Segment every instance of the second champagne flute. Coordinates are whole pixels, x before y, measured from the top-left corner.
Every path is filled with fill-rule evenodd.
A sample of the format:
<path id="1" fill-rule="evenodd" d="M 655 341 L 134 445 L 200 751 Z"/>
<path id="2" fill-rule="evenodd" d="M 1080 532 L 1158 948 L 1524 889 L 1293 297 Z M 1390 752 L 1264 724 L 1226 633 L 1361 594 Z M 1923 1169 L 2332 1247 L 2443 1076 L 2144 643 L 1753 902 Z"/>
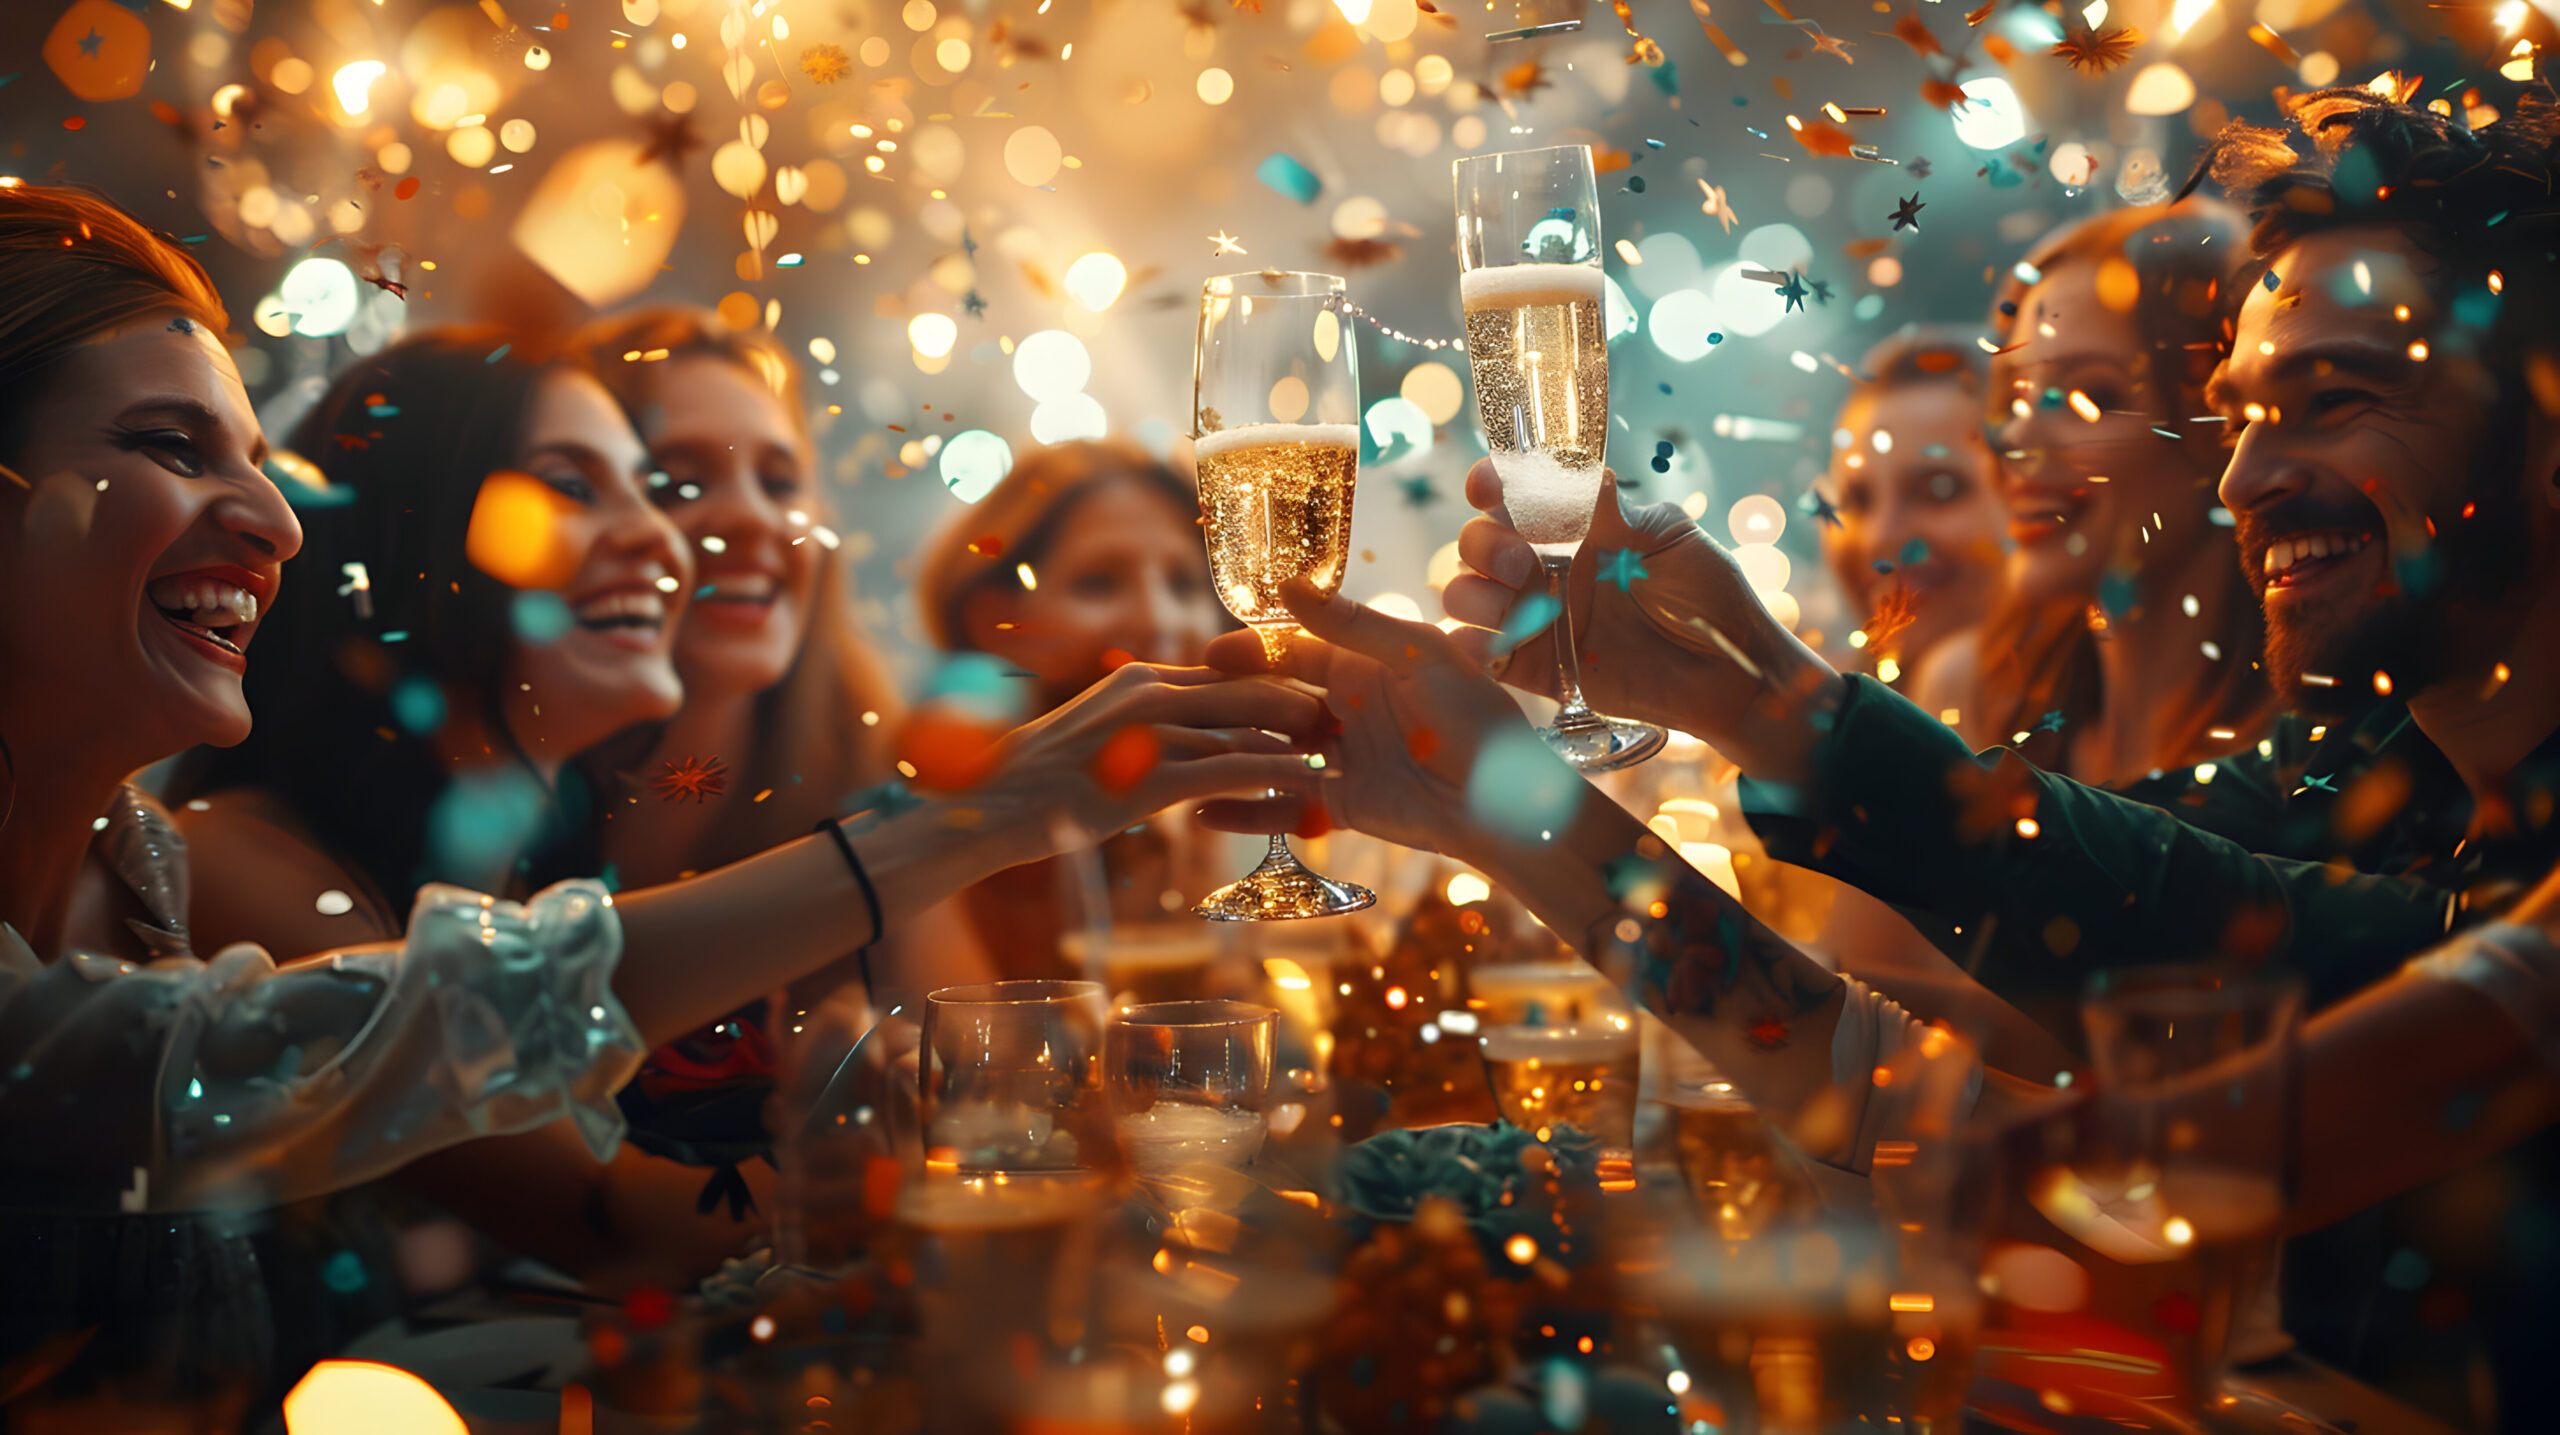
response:
<path id="1" fill-rule="evenodd" d="M 1453 163 L 1465 327 L 1477 412 L 1513 525 L 1538 553 L 1555 600 L 1559 711 L 1540 735 L 1566 761 L 1584 772 L 1604 772 L 1642 762 L 1663 747 L 1667 734 L 1660 727 L 1602 716 L 1582 696 L 1565 583 L 1599 501 L 1609 421 L 1607 344 L 1599 214 L 1591 153 L 1584 145 L 1465 157 Z"/>
<path id="2" fill-rule="evenodd" d="M 1283 582 L 1303 576 L 1325 594 L 1340 588 L 1347 565 L 1358 452 L 1359 395 L 1353 333 L 1346 317 L 1345 281 L 1338 276 L 1272 270 L 1212 278 L 1204 284 L 1195 354 L 1196 463 L 1201 510 L 1214 582 L 1227 609 L 1254 631 L 1275 659 L 1298 626 L 1278 595 Z M 1212 920 L 1274 920 L 1332 916 L 1368 907 L 1377 899 L 1369 889 L 1321 876 L 1299 863 L 1282 834 L 1274 834 L 1264 861 L 1250 874 L 1211 893 L 1191 910 Z"/>

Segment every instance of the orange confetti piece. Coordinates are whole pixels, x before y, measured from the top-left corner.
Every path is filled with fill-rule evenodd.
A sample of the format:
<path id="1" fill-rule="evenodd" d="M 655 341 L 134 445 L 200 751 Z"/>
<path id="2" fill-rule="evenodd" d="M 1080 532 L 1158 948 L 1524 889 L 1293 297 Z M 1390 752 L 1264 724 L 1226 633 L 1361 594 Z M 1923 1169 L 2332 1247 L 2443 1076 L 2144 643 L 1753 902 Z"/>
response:
<path id="1" fill-rule="evenodd" d="M 1002 728 L 946 711 L 928 709 L 909 720 L 899 739 L 899 759 L 914 770 L 913 781 L 918 788 L 952 790 L 972 786 L 992 770 Z"/>
<path id="2" fill-rule="evenodd" d="M 65 130 L 72 131 L 84 130 L 86 123 L 85 117 L 74 115 L 63 119 L 62 126 Z"/>
<path id="3" fill-rule="evenodd" d="M 1796 139 L 1813 154 L 1835 157 L 1849 157 L 1854 141 L 1846 130 L 1823 121 L 1803 125 L 1795 130 Z"/>
<path id="4" fill-rule="evenodd" d="M 1966 97 L 1959 84 L 1949 80 L 1932 79 L 1923 82 L 1920 88 L 1920 95 L 1925 102 L 1942 110 L 1947 110 L 1964 101 Z"/>
<path id="5" fill-rule="evenodd" d="M 1418 763 L 1428 762 L 1439 750 L 1440 740 L 1435 730 L 1427 726 L 1417 728 L 1407 736 L 1407 745 L 1410 756 Z"/>
<path id="6" fill-rule="evenodd" d="M 2252 24 L 2247 32 L 2250 39 L 2289 67 L 2298 69 L 2301 64 L 2301 57 L 2283 37 L 2264 24 Z"/>
<path id="7" fill-rule="evenodd" d="M 1691 6 L 1705 36 L 1733 67 L 1742 67 L 1748 64 L 1747 56 L 1726 34 L 1720 27 L 1710 21 L 1711 10 L 1707 0 L 1690 0 Z"/>
<path id="8" fill-rule="evenodd" d="M 411 199 L 419 192 L 421 181 L 419 177 L 411 176 L 401 180 L 394 188 L 395 198 L 403 201 Z"/>
<path id="9" fill-rule="evenodd" d="M 1092 767 L 1094 779 L 1107 791 L 1116 794 L 1126 792 L 1145 778 L 1161 760 L 1162 742 L 1150 727 L 1134 724 L 1122 728 L 1106 741 L 1096 755 Z"/>
<path id="10" fill-rule="evenodd" d="M 1915 11 L 1907 13 L 1896 21 L 1892 33 L 1922 57 L 1943 55 L 1943 48 Z"/>

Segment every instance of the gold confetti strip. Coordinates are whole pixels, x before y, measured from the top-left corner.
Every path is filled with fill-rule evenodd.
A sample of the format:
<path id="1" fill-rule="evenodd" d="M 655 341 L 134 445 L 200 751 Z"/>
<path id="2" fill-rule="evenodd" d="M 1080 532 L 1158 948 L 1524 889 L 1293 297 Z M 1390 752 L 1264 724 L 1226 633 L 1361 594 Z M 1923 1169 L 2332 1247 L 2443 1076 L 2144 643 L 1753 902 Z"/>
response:
<path id="1" fill-rule="evenodd" d="M 2283 37 L 2269 27 L 2261 23 L 2253 23 L 2247 32 L 2250 39 L 2289 67 L 2300 68 L 2302 58 Z"/>
<path id="2" fill-rule="evenodd" d="M 1748 57 L 1726 34 L 1721 28 L 1710 20 L 1710 7 L 1706 0 L 1690 0 L 1691 7 L 1700 24 L 1703 33 L 1733 67 L 1741 67 L 1748 64 Z"/>

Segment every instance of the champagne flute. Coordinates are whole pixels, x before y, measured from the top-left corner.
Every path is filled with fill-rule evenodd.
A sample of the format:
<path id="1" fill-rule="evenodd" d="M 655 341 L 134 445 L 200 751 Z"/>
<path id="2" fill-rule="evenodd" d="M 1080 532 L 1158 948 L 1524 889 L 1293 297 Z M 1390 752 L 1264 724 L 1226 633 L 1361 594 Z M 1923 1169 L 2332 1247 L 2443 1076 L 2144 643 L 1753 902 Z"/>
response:
<path id="1" fill-rule="evenodd" d="M 1228 610 L 1253 629 L 1276 662 L 1297 625 L 1278 595 L 1284 581 L 1303 576 L 1327 594 L 1340 587 L 1347 565 L 1358 452 L 1359 390 L 1344 280 L 1338 276 L 1270 270 L 1212 278 L 1204 284 L 1195 354 L 1196 468 L 1212 577 Z M 1318 875 L 1299 862 L 1282 834 L 1274 834 L 1264 861 L 1250 874 L 1211 893 L 1191 910 L 1211 920 L 1279 920 L 1332 916 L 1368 907 L 1377 900 L 1373 891 Z"/>
<path id="2" fill-rule="evenodd" d="M 1565 146 L 1463 158 L 1453 163 L 1465 328 L 1478 414 L 1514 527 L 1539 555 L 1555 604 L 1559 710 L 1540 736 L 1566 761 L 1583 772 L 1607 772 L 1643 761 L 1663 747 L 1667 733 L 1657 726 L 1603 716 L 1589 707 L 1582 694 L 1565 584 L 1599 498 L 1608 430 L 1608 368 L 1600 221 L 1589 147 Z"/>

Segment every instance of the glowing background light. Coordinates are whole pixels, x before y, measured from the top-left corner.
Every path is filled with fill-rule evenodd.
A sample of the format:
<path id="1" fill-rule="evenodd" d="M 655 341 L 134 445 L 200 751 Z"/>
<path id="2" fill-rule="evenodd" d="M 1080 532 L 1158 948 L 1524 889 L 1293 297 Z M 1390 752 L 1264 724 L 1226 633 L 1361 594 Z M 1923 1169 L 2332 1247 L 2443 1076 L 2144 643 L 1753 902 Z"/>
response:
<path id="1" fill-rule="evenodd" d="M 1066 291 L 1078 304 L 1097 312 L 1107 309 L 1122 293 L 1127 281 L 1127 270 L 1120 260 L 1108 252 L 1095 251 L 1081 256 L 1067 270 L 1064 280 Z"/>
<path id="2" fill-rule="evenodd" d="M 316 1364 L 284 1399 L 282 1409 L 288 1435 L 447 1435 L 467 1435 L 467 1426 L 433 1387 L 415 1374 L 392 1366 L 363 1361 L 329 1360 Z"/>
<path id="3" fill-rule="evenodd" d="M 948 490 L 961 501 L 974 503 L 984 497 L 1009 473 L 1014 459 L 1010 447 L 1001 436 L 981 429 L 969 429 L 954 436 L 939 452 L 939 472 Z"/>
<path id="4" fill-rule="evenodd" d="M 1998 150 L 2018 142 L 2025 136 L 2027 121 L 2025 109 L 2008 80 L 1995 76 L 1972 79 L 1959 86 L 1967 98 L 1950 112 L 1953 129 L 1959 141 L 1976 150 Z"/>
<path id="5" fill-rule="evenodd" d="M 369 87 L 387 72 L 388 66 L 380 60 L 361 60 L 344 65 L 333 74 L 331 85 L 341 108 L 350 116 L 364 115 L 369 107 Z"/>
<path id="6" fill-rule="evenodd" d="M 910 345 L 918 353 L 930 358 L 942 358 L 949 354 L 956 343 L 958 332 L 956 322 L 947 314 L 929 312 L 917 315 L 909 322 L 908 331 Z"/>
<path id="7" fill-rule="evenodd" d="M 1030 416 L 1029 427 L 1034 438 L 1045 444 L 1063 443 L 1079 439 L 1100 439 L 1108 433 L 1107 415 L 1100 403 L 1088 395 L 1079 392 L 1040 402 Z"/>
<path id="8" fill-rule="evenodd" d="M 1018 386 L 1033 399 L 1046 404 L 1080 395 L 1093 374 L 1090 353 L 1079 338 L 1062 330 L 1044 330 L 1024 339 L 1013 354 L 1013 375 Z M 1043 442 L 1055 441 L 1043 435 Z"/>
<path id="9" fill-rule="evenodd" d="M 294 315 L 291 332 L 310 337 L 326 337 L 344 332 L 356 315 L 359 299 L 359 284 L 344 262 L 328 257 L 306 258 L 287 271 L 278 289 L 278 298 L 285 310 Z"/>
<path id="10" fill-rule="evenodd" d="M 1712 352 L 1715 346 L 1709 336 L 1717 331 L 1715 307 L 1707 295 L 1692 288 L 1673 291 L 1656 300 L 1647 318 L 1647 332 L 1652 342 L 1665 356 L 1680 362 L 1692 362 Z"/>

